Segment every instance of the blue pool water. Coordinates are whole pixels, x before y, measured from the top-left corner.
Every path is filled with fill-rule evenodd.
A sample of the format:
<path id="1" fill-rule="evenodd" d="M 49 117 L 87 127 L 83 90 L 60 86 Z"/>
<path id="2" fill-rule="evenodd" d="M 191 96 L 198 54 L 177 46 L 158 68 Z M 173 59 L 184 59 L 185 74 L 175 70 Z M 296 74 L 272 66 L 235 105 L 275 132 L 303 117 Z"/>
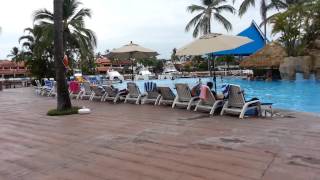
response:
<path id="1" fill-rule="evenodd" d="M 320 82 L 313 80 L 303 80 L 301 75 L 297 75 L 297 80 L 293 81 L 274 81 L 270 82 L 260 81 L 252 81 L 244 80 L 237 78 L 224 78 L 222 81 L 221 78 L 217 78 L 217 89 L 218 93 L 221 92 L 221 86 L 224 84 L 235 84 L 240 85 L 245 92 L 246 99 L 257 97 L 264 102 L 269 102 L 274 103 L 275 108 L 285 109 L 297 111 L 304 112 L 320 113 Z M 190 87 L 195 86 L 200 79 L 186 78 L 180 78 L 182 79 L 170 80 L 153 80 L 159 86 L 170 86 L 175 93 L 174 86 L 175 83 L 188 83 Z M 144 90 L 144 81 L 135 81 L 143 92 Z M 205 83 L 212 80 L 212 78 L 202 78 L 201 81 Z M 118 88 L 126 88 L 126 82 L 121 84 L 117 85 Z"/>

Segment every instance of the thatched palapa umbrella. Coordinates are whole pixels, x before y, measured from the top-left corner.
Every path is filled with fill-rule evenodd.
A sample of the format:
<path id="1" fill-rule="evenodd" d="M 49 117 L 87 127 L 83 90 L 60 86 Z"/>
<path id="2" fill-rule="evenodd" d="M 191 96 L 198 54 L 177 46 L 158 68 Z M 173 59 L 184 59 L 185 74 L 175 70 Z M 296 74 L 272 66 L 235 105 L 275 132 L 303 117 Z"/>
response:
<path id="1" fill-rule="evenodd" d="M 267 45 L 262 49 L 256 53 L 246 58 L 240 63 L 240 67 L 249 68 L 267 68 L 271 69 L 275 68 L 279 68 L 280 64 L 283 63 L 284 57 L 288 56 L 284 49 L 280 44 L 275 43 L 271 43 Z"/>
<path id="2" fill-rule="evenodd" d="M 130 43 L 121 47 L 117 49 L 112 50 L 107 56 L 110 58 L 117 59 L 128 59 L 132 61 L 132 81 L 134 78 L 133 67 L 134 59 L 140 59 L 154 57 L 158 55 L 159 55 L 156 51 L 146 48 L 143 47 L 137 44 L 135 44 L 131 41 Z"/>

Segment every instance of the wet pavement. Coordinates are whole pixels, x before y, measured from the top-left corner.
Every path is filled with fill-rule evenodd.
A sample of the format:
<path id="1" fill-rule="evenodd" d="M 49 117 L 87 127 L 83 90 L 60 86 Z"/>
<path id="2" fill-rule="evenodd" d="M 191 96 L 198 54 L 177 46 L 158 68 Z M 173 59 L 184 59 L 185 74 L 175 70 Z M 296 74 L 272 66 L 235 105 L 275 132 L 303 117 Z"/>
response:
<path id="1" fill-rule="evenodd" d="M 104 102 L 72 101 L 76 105 L 89 107 L 93 112 L 88 115 L 76 115 L 60 117 L 46 117 L 46 111 L 55 107 L 56 103 L 54 98 L 36 96 L 30 87 L 20 89 L 11 89 L 0 92 L 0 179 L 7 180 L 107 180 L 135 180 L 148 179 L 188 180 L 213 179 L 222 180 L 255 179 L 269 180 L 273 179 L 308 180 L 320 179 L 320 117 L 301 113 L 292 113 L 282 117 L 272 118 L 249 118 L 242 120 L 228 116 L 218 116 L 210 117 L 203 113 L 190 112 L 182 109 L 172 109 L 168 107 L 155 107 L 151 105 L 111 104 Z"/>

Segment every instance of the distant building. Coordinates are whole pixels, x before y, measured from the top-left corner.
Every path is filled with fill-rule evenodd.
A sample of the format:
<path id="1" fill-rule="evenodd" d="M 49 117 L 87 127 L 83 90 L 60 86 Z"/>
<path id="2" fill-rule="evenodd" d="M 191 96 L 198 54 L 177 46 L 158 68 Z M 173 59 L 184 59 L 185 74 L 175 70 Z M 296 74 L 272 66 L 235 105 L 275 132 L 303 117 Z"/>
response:
<path id="1" fill-rule="evenodd" d="M 0 60 L 0 78 L 16 78 L 25 77 L 29 75 L 29 71 L 25 63 L 26 62 L 17 62 L 17 63 L 12 61 L 6 60 Z"/>
<path id="2" fill-rule="evenodd" d="M 131 61 L 127 60 L 112 61 L 106 57 L 104 56 L 100 56 L 96 61 L 96 70 L 98 74 L 106 74 L 106 72 L 110 69 L 122 70 L 124 66 L 131 66 Z"/>
<path id="3" fill-rule="evenodd" d="M 106 74 L 106 72 L 110 69 L 111 65 L 112 65 L 111 60 L 107 59 L 109 58 L 103 57 L 101 57 L 97 59 L 96 62 L 97 67 L 96 68 L 97 73 L 102 74 Z"/>

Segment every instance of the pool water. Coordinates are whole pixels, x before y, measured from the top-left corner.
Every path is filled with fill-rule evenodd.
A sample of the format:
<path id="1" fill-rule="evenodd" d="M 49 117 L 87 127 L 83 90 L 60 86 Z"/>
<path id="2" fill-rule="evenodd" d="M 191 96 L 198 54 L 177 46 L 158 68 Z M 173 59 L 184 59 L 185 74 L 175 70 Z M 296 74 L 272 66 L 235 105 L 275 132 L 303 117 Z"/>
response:
<path id="1" fill-rule="evenodd" d="M 241 86 L 245 93 L 246 100 L 256 97 L 266 103 L 273 103 L 275 108 L 292 110 L 302 112 L 310 112 L 320 114 L 320 82 L 313 80 L 303 80 L 301 75 L 297 75 L 297 80 L 293 81 L 274 81 L 270 82 L 262 81 L 252 81 L 244 80 L 237 78 L 217 78 L 217 92 L 220 93 L 221 91 L 221 86 L 224 84 L 236 84 Z M 175 93 L 174 84 L 177 83 L 185 83 L 189 84 L 190 88 L 197 84 L 200 78 L 180 78 L 182 79 L 170 80 L 151 80 L 157 83 L 157 86 L 169 86 Z M 136 81 L 139 87 L 142 92 L 144 91 L 144 85 L 145 81 Z M 207 83 L 208 81 L 212 81 L 212 78 L 202 78 L 201 81 L 203 83 Z M 119 89 L 126 88 L 126 83 L 116 85 Z"/>

